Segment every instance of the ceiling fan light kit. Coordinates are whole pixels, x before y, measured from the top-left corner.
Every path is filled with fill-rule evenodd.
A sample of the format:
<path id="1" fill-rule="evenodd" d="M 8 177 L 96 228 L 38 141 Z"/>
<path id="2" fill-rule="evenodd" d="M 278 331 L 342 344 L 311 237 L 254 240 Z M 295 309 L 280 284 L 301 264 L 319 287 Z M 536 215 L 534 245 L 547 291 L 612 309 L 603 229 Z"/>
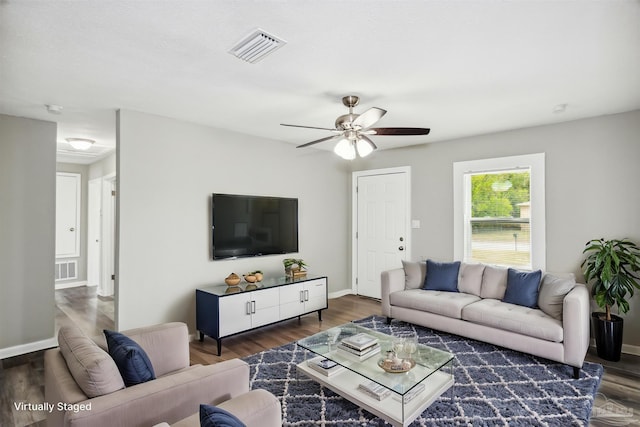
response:
<path id="1" fill-rule="evenodd" d="M 347 139 L 341 139 L 334 148 L 334 152 L 339 156 L 346 160 L 351 160 L 355 159 L 356 155 L 356 151 L 354 146 L 353 146 L 352 142 Z"/>
<path id="2" fill-rule="evenodd" d="M 333 152 L 347 160 L 354 160 L 356 156 L 365 157 L 378 148 L 367 135 L 427 135 L 431 130 L 427 128 L 372 128 L 373 125 L 385 115 L 387 111 L 373 106 L 361 114 L 354 114 L 353 109 L 359 102 L 359 97 L 351 95 L 342 98 L 342 102 L 349 110 L 348 114 L 340 115 L 335 122 L 335 129 L 287 124 L 280 124 L 283 126 L 304 128 L 330 131 L 339 135 L 330 136 L 299 145 L 295 148 L 301 148 L 330 140 L 338 140 Z"/>
<path id="3" fill-rule="evenodd" d="M 372 153 L 373 152 L 375 148 L 373 147 L 371 143 L 363 138 L 360 138 L 356 143 L 357 151 L 359 156 L 361 157 L 365 157 Z"/>

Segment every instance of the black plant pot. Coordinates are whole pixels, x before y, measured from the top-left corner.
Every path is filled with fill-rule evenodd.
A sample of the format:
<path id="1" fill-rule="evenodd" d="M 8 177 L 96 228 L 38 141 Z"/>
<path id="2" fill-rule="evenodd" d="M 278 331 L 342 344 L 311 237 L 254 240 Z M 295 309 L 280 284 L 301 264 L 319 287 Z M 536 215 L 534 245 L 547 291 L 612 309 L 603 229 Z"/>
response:
<path id="1" fill-rule="evenodd" d="M 619 361 L 621 356 L 621 352 L 623 332 L 623 318 L 612 314 L 610 321 L 607 321 L 605 313 L 595 312 L 592 315 L 593 324 L 598 356 L 604 360 L 613 361 Z"/>

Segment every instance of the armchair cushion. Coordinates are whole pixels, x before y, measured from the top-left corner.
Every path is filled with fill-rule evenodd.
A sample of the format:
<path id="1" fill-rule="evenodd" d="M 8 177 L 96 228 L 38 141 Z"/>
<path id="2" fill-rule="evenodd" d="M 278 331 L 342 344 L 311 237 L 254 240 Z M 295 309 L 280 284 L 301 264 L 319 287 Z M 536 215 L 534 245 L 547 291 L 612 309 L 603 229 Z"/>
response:
<path id="1" fill-rule="evenodd" d="M 156 379 L 153 367 L 145 351 L 132 339 L 120 333 L 108 330 L 104 330 L 105 335 L 110 355 L 114 360 L 123 379 L 127 387 Z"/>
<path id="2" fill-rule="evenodd" d="M 76 326 L 62 326 L 58 333 L 58 339 L 60 351 L 73 378 L 85 395 L 91 398 L 107 394 L 123 389 L 125 385 L 116 365 L 112 358 Z"/>
<path id="3" fill-rule="evenodd" d="M 211 405 L 201 404 L 199 410 L 200 423 L 201 427 L 246 427 L 244 423 L 231 413 L 221 408 Z"/>

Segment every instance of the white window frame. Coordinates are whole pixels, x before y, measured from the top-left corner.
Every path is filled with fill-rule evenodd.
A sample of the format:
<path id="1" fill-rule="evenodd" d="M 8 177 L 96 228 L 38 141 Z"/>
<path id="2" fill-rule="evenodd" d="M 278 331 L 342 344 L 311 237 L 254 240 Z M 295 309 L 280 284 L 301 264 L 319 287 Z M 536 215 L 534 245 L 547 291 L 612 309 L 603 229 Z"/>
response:
<path id="1" fill-rule="evenodd" d="M 546 262 L 545 173 L 545 152 L 523 155 L 467 161 L 454 162 L 453 166 L 454 224 L 454 260 L 464 260 L 465 226 L 467 222 L 465 216 L 470 210 L 467 205 L 470 199 L 467 195 L 471 188 L 465 188 L 465 175 L 471 173 L 486 173 L 504 170 L 530 169 L 530 183 L 531 215 L 530 219 L 531 233 L 531 262 L 533 270 L 545 270 Z"/>

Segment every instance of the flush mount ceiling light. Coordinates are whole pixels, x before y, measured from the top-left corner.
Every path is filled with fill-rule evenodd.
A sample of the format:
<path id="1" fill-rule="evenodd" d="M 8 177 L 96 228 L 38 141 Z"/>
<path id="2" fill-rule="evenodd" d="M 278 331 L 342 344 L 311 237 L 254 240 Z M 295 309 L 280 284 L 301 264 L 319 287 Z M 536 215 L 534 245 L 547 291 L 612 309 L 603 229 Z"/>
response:
<path id="1" fill-rule="evenodd" d="M 66 140 L 74 149 L 78 150 L 82 150 L 84 151 L 89 149 L 95 142 L 94 140 L 83 138 L 66 138 Z"/>
<path id="2" fill-rule="evenodd" d="M 255 63 L 263 59 L 269 54 L 280 48 L 287 43 L 283 40 L 260 29 L 259 28 L 237 43 L 229 52 L 241 60 L 251 63 Z"/>

